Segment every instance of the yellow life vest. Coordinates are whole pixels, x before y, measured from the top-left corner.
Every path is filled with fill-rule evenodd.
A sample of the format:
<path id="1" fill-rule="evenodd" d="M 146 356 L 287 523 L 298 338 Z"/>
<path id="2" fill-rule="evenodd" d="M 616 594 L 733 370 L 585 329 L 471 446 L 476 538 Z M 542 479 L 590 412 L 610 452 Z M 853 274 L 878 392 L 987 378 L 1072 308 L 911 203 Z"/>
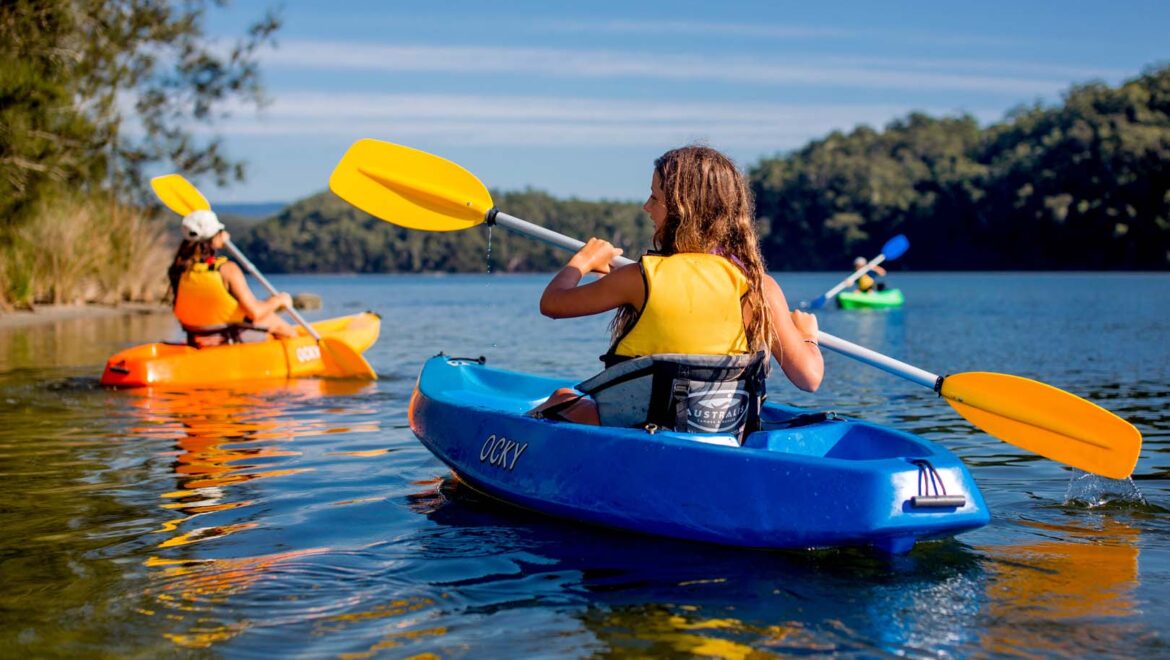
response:
<path id="1" fill-rule="evenodd" d="M 719 255 L 696 253 L 681 253 L 665 257 L 654 255 L 643 256 L 640 263 L 646 287 L 646 297 L 642 311 L 634 326 L 611 347 L 611 355 L 630 357 L 668 353 L 707 355 L 732 355 L 745 353 L 749 350 L 742 311 L 742 298 L 750 289 L 746 275 L 731 261 Z"/>
<path id="2" fill-rule="evenodd" d="M 874 278 L 867 274 L 858 278 L 857 283 L 859 291 L 866 292 L 873 288 L 875 284 Z"/>
<path id="3" fill-rule="evenodd" d="M 174 312 L 181 325 L 195 327 L 242 323 L 245 319 L 245 314 L 238 302 L 231 294 L 219 271 L 220 267 L 229 260 L 225 257 L 217 257 L 213 263 L 201 262 L 195 264 L 181 276 L 176 294 Z"/>

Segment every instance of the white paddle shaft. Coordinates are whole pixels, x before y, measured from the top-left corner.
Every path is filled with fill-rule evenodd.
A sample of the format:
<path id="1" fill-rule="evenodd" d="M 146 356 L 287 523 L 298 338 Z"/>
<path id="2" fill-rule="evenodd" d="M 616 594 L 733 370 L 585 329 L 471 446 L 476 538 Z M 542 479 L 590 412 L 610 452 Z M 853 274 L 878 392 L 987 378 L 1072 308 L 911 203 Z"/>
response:
<path id="1" fill-rule="evenodd" d="M 935 390 L 941 378 L 937 375 L 852 343 L 821 331 L 818 335 L 819 345 L 915 383 Z"/>

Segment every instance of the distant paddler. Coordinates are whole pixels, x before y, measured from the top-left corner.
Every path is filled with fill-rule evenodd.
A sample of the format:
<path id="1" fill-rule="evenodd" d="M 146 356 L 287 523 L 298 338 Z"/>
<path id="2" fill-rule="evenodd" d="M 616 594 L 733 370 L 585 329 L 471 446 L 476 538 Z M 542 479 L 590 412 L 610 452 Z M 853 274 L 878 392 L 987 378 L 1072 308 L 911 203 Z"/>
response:
<path id="1" fill-rule="evenodd" d="M 168 270 L 174 314 L 187 333 L 188 343 L 198 347 L 216 345 L 227 342 L 238 341 L 243 330 L 265 331 L 277 338 L 292 338 L 297 334 L 294 328 L 277 315 L 281 308 L 291 309 L 293 304 L 290 294 L 282 292 L 260 302 L 250 290 L 243 271 L 239 265 L 215 253 L 226 245 L 231 236 L 213 211 L 200 209 L 185 215 L 181 223 L 183 239 Z"/>
<path id="2" fill-rule="evenodd" d="M 819 296 L 808 303 L 802 303 L 801 308 L 818 309 L 836 297 L 838 304 L 844 307 L 843 300 L 838 296 L 864 276 L 868 278 L 865 288 L 861 288 L 857 292 L 849 291 L 848 295 L 856 297 L 857 293 L 873 292 L 874 278 L 868 275 L 871 271 L 884 277 L 886 271 L 878 265 L 883 262 L 899 258 L 909 247 L 909 241 L 905 236 L 899 234 L 889 239 L 882 247 L 881 253 L 867 262 L 864 258 L 858 258 L 854 263 L 854 272 L 825 293 Z M 884 291 L 884 286 L 878 285 L 878 291 Z M 897 305 L 903 302 L 899 299 Z"/>
<path id="3" fill-rule="evenodd" d="M 855 273 L 861 271 L 856 283 L 858 292 L 864 293 L 868 293 L 872 291 L 883 291 L 887 288 L 884 282 L 877 282 L 871 273 L 879 277 L 884 277 L 888 273 L 879 265 L 875 264 L 870 266 L 868 261 L 863 257 L 860 256 L 854 259 L 853 266 Z"/>

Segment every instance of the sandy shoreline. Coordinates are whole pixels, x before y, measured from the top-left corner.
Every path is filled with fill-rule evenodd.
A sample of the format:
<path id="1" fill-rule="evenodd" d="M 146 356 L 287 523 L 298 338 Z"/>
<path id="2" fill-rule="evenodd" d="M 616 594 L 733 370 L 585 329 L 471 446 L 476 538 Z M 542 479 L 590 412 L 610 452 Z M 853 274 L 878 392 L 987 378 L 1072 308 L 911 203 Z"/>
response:
<path id="1" fill-rule="evenodd" d="M 140 303 L 124 303 L 118 306 L 98 305 L 49 305 L 39 306 L 33 311 L 0 312 L 0 330 L 29 327 L 47 323 L 66 320 L 107 317 L 131 314 L 153 314 L 170 313 L 170 307 L 164 304 Z"/>

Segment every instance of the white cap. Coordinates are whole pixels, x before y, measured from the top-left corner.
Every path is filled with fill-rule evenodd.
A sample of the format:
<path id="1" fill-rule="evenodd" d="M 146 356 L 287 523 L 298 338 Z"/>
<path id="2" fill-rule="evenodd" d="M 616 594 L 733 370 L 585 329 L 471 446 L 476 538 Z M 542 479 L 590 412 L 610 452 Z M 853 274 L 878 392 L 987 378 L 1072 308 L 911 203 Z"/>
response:
<path id="1" fill-rule="evenodd" d="M 867 262 L 864 257 L 857 257 L 854 261 L 854 267 L 859 267 L 864 266 Z"/>
<path id="2" fill-rule="evenodd" d="M 226 228 L 213 211 L 209 210 L 196 210 L 185 216 L 181 223 L 183 236 L 186 240 L 195 241 L 207 241 Z"/>

